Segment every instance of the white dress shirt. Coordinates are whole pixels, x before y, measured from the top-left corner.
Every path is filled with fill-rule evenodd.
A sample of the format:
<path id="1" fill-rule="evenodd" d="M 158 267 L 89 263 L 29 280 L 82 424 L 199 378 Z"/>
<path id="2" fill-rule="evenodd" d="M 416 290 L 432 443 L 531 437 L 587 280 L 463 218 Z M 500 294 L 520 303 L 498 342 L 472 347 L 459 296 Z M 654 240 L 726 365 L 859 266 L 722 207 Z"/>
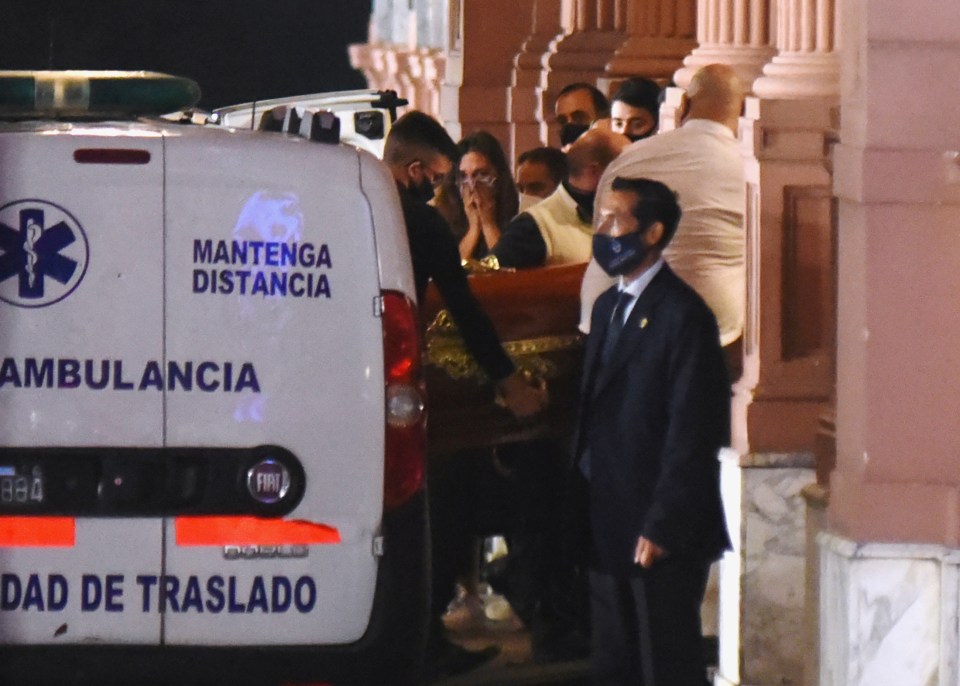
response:
<path id="1" fill-rule="evenodd" d="M 631 144 L 607 167 L 600 181 L 595 202 L 595 225 L 604 197 L 616 177 L 649 178 L 664 183 L 677 193 L 682 215 L 676 234 L 664 252 L 664 257 L 673 270 L 702 296 L 718 320 L 722 345 L 728 345 L 742 334 L 745 309 L 745 244 L 744 223 L 745 185 L 744 164 L 737 139 L 729 128 L 712 120 L 690 119 L 679 128 Z M 584 277 L 581 293 L 581 330 L 588 331 L 593 301 L 615 282 L 592 259 Z"/>
<path id="2" fill-rule="evenodd" d="M 629 283 L 624 283 L 623 277 L 620 277 L 619 290 L 630 294 L 633 298 L 629 304 L 624 310 L 623 315 L 623 322 L 628 318 L 639 297 L 663 266 L 664 262 L 663 258 L 661 257 L 637 278 Z"/>

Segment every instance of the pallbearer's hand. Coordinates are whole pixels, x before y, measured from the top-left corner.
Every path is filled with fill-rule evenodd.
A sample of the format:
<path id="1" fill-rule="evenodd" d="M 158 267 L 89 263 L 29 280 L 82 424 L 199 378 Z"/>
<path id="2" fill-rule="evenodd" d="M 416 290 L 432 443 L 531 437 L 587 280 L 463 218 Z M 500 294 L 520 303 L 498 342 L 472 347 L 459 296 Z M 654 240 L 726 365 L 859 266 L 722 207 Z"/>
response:
<path id="1" fill-rule="evenodd" d="M 547 393 L 545 388 L 532 385 L 526 380 L 520 372 L 516 372 L 498 382 L 497 389 L 502 397 L 503 404 L 519 419 L 531 417 L 542 411 L 547 404 Z"/>

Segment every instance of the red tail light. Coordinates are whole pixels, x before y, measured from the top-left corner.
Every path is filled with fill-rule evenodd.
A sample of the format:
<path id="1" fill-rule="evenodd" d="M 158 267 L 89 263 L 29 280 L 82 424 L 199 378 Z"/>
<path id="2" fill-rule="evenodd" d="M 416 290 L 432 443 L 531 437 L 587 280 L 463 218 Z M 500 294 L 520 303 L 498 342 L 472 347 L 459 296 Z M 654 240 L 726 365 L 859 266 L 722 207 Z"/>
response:
<path id="1" fill-rule="evenodd" d="M 396 508 L 408 501 L 423 486 L 425 474 L 426 420 L 424 386 L 421 372 L 419 327 L 415 305 L 402 292 L 384 291 L 383 296 L 384 373 L 385 377 L 386 426 L 384 492 L 384 504 L 386 508 Z"/>

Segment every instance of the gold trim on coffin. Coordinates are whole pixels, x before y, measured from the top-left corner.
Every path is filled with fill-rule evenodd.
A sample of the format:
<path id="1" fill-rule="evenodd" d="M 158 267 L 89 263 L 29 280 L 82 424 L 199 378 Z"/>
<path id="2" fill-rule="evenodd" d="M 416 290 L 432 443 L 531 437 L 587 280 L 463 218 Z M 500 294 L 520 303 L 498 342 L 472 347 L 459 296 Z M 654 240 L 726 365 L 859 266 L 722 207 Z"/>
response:
<path id="1" fill-rule="evenodd" d="M 441 309 L 426 331 L 426 349 L 425 362 L 444 371 L 452 380 L 473 379 L 481 383 L 487 380 L 486 375 L 466 349 L 463 340 L 447 310 Z M 583 334 L 575 333 L 503 342 L 503 347 L 520 371 L 526 375 L 545 380 L 555 378 L 559 372 L 555 363 L 541 356 L 547 353 L 577 349 L 582 346 Z"/>

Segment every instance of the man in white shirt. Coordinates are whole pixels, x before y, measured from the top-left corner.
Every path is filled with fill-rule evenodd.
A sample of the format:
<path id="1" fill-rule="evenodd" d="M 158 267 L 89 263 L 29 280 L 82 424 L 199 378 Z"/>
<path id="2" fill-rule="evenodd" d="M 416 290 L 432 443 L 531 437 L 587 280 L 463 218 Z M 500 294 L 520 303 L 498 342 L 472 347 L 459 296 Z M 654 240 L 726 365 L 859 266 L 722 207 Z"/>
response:
<path id="1" fill-rule="evenodd" d="M 682 215 L 676 235 L 664 252 L 664 257 L 676 274 L 693 287 L 711 308 L 719 324 L 721 345 L 728 347 L 742 337 L 745 309 L 745 243 L 744 224 L 745 184 L 743 160 L 736 135 L 744 95 L 742 86 L 734 71 L 726 65 L 715 64 L 704 67 L 695 74 L 686 93 L 686 108 L 682 127 L 632 143 L 606 169 L 598 187 L 595 206 L 599 208 L 615 177 L 648 178 L 662 182 L 677 193 Z M 581 329 L 587 332 L 594 300 L 614 282 L 592 261 L 585 275 L 581 293 Z"/>

